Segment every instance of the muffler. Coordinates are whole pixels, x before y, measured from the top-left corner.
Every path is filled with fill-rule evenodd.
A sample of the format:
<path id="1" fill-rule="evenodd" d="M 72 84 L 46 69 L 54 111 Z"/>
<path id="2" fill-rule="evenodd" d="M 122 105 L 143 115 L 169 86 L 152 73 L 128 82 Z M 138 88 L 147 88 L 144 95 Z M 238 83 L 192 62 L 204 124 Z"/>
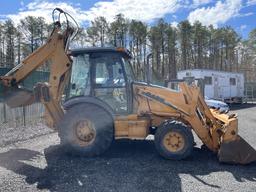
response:
<path id="1" fill-rule="evenodd" d="M 256 150 L 244 140 L 241 136 L 237 135 L 235 140 L 231 141 L 227 141 L 222 143 L 221 144 L 218 154 L 219 161 L 224 163 L 237 164 L 247 164 L 252 163 L 256 161 Z"/>

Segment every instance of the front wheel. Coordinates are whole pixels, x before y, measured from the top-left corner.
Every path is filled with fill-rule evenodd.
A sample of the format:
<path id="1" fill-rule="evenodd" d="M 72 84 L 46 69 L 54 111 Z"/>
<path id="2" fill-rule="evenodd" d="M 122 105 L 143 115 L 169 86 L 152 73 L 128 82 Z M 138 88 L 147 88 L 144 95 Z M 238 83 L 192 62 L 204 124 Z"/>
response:
<path id="1" fill-rule="evenodd" d="M 165 122 L 162 126 L 157 129 L 155 136 L 155 144 L 156 148 L 160 155 L 164 157 L 165 158 L 173 160 L 179 160 L 187 158 L 192 152 L 193 148 L 194 140 L 193 135 L 190 129 L 184 124 L 180 122 L 176 121 L 172 121 L 170 122 Z"/>
<path id="2" fill-rule="evenodd" d="M 61 144 L 65 146 L 66 151 L 80 155 L 87 156 L 94 156 L 99 155 L 108 149 L 111 144 L 113 140 L 114 134 L 114 129 L 113 120 L 111 116 L 107 111 L 100 107 L 96 105 L 88 103 L 84 103 L 71 107 L 64 116 L 63 120 L 60 124 L 59 129 L 59 135 L 61 140 Z"/>

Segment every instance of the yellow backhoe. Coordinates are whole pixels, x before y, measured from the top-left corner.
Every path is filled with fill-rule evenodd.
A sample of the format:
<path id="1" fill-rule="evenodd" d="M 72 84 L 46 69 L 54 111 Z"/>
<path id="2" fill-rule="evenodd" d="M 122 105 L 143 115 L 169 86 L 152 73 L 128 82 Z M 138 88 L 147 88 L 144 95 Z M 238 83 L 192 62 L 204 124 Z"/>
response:
<path id="1" fill-rule="evenodd" d="M 129 61 L 131 56 L 127 50 L 120 48 L 88 48 L 69 50 L 69 43 L 76 32 L 71 26 L 70 15 L 57 7 L 52 13 L 66 16 L 65 25 L 61 25 L 60 21 L 54 21 L 54 28 L 47 42 L 26 58 L 20 64 L 5 75 L 0 77 L 0 81 L 4 88 L 5 102 L 11 107 L 17 107 L 29 105 L 35 102 L 42 102 L 45 107 L 45 118 L 48 126 L 58 131 L 61 142 L 67 150 L 86 156 L 93 156 L 101 154 L 108 149 L 114 139 L 146 139 L 148 135 L 153 134 L 156 148 L 160 155 L 168 159 L 179 160 L 188 157 L 192 152 L 194 141 L 192 130 L 202 141 L 207 148 L 217 154 L 220 162 L 246 164 L 256 161 L 256 151 L 238 135 L 238 120 L 235 114 L 230 115 L 221 113 L 217 110 L 209 109 L 200 93 L 199 87 L 191 86 L 181 82 L 176 90 L 136 81 Z M 50 75 L 49 82 L 38 82 L 32 91 L 26 89 L 21 86 L 22 81 L 32 72 L 46 62 L 50 63 Z"/>

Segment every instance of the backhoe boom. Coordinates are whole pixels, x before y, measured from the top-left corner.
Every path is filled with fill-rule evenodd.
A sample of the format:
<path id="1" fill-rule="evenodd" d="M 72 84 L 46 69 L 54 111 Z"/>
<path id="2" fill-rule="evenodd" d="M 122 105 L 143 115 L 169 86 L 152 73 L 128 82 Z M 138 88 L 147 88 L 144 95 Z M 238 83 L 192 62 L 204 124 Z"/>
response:
<path id="1" fill-rule="evenodd" d="M 52 33 L 47 42 L 26 58 L 22 61 L 23 62 L 4 76 L 0 77 L 0 79 L 5 87 L 6 91 L 6 103 L 8 103 L 13 107 L 25 106 L 37 101 L 41 101 L 45 106 L 46 110 L 45 115 L 46 121 L 48 126 L 53 128 L 54 126 L 56 129 L 58 123 L 62 118 L 64 114 L 63 110 L 60 103 L 64 87 L 69 79 L 72 61 L 70 57 L 67 53 L 66 48 L 68 45 L 68 40 L 74 31 L 73 29 L 68 27 L 62 34 L 61 29 L 60 23 L 56 22 Z M 27 77 L 34 71 L 44 64 L 46 62 L 50 62 L 50 72 L 49 83 L 38 83 L 35 87 L 33 93 L 21 88 L 18 84 Z"/>

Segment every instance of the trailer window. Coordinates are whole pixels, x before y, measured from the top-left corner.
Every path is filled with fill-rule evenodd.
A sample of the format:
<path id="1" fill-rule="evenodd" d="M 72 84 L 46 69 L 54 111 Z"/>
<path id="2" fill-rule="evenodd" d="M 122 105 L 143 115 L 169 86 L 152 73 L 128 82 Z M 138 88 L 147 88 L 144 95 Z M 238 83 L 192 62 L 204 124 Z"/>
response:
<path id="1" fill-rule="evenodd" d="M 205 85 L 212 85 L 212 77 L 208 76 L 206 76 L 205 75 L 204 80 Z"/>
<path id="2" fill-rule="evenodd" d="M 236 85 L 236 79 L 234 78 L 230 78 L 230 85 Z"/>

